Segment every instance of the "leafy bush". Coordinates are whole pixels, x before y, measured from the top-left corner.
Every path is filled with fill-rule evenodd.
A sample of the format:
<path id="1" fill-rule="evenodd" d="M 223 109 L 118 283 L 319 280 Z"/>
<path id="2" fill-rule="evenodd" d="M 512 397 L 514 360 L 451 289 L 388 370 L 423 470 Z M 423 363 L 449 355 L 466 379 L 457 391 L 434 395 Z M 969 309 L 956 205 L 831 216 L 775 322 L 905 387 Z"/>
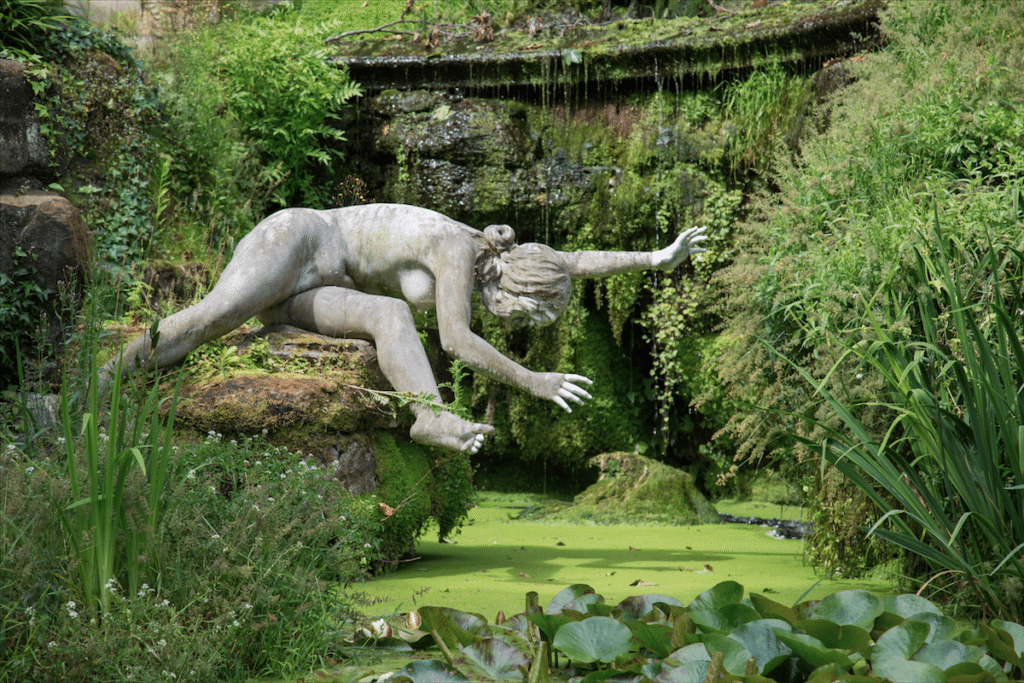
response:
<path id="1" fill-rule="evenodd" d="M 429 635 L 443 659 L 413 661 L 388 678 L 398 683 L 422 680 L 455 681 L 546 681 L 554 679 L 561 655 L 567 667 L 557 675 L 580 681 L 627 680 L 642 683 L 653 681 L 835 681 L 948 681 L 960 677 L 991 681 L 1018 680 L 1023 673 L 1024 625 L 998 620 L 963 629 L 931 602 L 916 595 L 879 597 L 862 590 L 847 590 L 789 607 L 755 593 L 745 599 L 743 586 L 728 580 L 699 595 L 687 606 L 671 596 L 652 594 L 629 597 L 613 607 L 584 583 L 570 586 L 558 593 L 542 611 L 536 593 L 527 594 L 525 611 L 506 620 L 500 613 L 492 626 L 482 616 L 442 607 L 423 607 L 402 622 L 378 629 L 398 635 L 382 639 L 388 647 L 407 642 L 419 647 Z"/>

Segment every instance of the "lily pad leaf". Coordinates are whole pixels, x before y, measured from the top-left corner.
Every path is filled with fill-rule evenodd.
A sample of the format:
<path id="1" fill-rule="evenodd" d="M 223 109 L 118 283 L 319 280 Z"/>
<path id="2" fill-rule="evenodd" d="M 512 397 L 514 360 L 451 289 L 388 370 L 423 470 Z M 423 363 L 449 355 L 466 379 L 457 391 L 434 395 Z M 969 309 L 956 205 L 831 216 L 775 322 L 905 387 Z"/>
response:
<path id="1" fill-rule="evenodd" d="M 794 625 L 799 620 L 796 613 L 793 609 L 759 594 L 751 594 L 750 598 L 752 605 L 762 618 L 776 618 L 784 620 Z"/>
<path id="2" fill-rule="evenodd" d="M 744 645 L 755 659 L 761 674 L 769 676 L 771 671 L 780 664 L 791 657 L 792 650 L 775 636 L 775 629 L 790 631 L 791 627 L 787 622 L 777 619 L 761 619 L 741 625 L 728 636 Z"/>
<path id="3" fill-rule="evenodd" d="M 924 612 L 929 612 L 942 615 L 941 609 L 927 599 L 917 595 L 911 594 L 904 594 L 902 595 L 885 597 L 883 601 L 885 611 L 895 614 L 907 619 Z"/>
<path id="4" fill-rule="evenodd" d="M 877 674 L 895 679 L 889 674 L 892 672 L 906 680 L 907 674 L 921 667 L 901 667 L 900 663 L 909 661 L 925 645 L 930 629 L 929 624 L 919 621 L 908 620 L 888 630 L 877 639 L 872 654 L 872 664 Z M 929 676 L 928 680 L 933 680 L 933 672 L 921 669 L 923 675 Z M 941 669 L 933 666 L 940 674 Z"/>
<path id="5" fill-rule="evenodd" d="M 945 671 L 958 663 L 967 662 L 978 663 L 984 653 L 980 648 L 964 645 L 956 641 L 945 640 L 927 644 L 916 653 L 913 659 L 933 665 Z"/>
<path id="6" fill-rule="evenodd" d="M 832 621 L 840 625 L 853 624 L 861 627 L 867 630 L 872 628 L 877 617 L 884 612 L 884 604 L 881 598 L 864 590 L 856 589 L 837 592 L 829 595 L 822 599 L 814 609 L 812 618 Z"/>
<path id="7" fill-rule="evenodd" d="M 1001 629 L 1011 637 L 1012 641 L 1012 646 L 1016 653 L 1020 655 L 1024 655 L 1024 626 L 1015 622 L 999 620 L 994 620 L 990 623 L 995 627 Z"/>
<path id="8" fill-rule="evenodd" d="M 667 657 L 673 650 L 672 643 L 673 631 L 672 627 L 666 624 L 651 624 L 636 620 L 626 624 L 632 633 L 634 640 L 653 655 L 661 659 Z"/>
<path id="9" fill-rule="evenodd" d="M 873 670 L 874 674 L 888 679 L 894 683 L 947 683 L 947 677 L 943 671 L 937 667 L 922 662 L 903 660 L 889 660 L 883 665 L 876 665 Z"/>
<path id="10" fill-rule="evenodd" d="M 704 631 L 710 633 L 728 634 L 743 624 L 758 620 L 762 617 L 750 606 L 740 603 L 725 604 L 717 610 L 690 609 L 690 618 Z"/>
<path id="11" fill-rule="evenodd" d="M 719 652 L 723 654 L 723 666 L 726 672 L 735 675 L 743 675 L 748 661 L 752 655 L 742 644 L 724 635 L 714 634 L 708 634 L 703 643 L 709 655 Z"/>
<path id="12" fill-rule="evenodd" d="M 653 679 L 651 683 L 704 683 L 707 676 L 707 672 L 711 662 L 707 659 L 696 661 L 689 661 L 673 667 L 664 666 L 658 676 Z M 707 657 L 706 650 L 704 656 Z M 704 646 L 700 646 L 702 650 Z"/>
<path id="13" fill-rule="evenodd" d="M 408 664 L 398 671 L 388 680 L 397 683 L 453 683 L 469 681 L 469 679 L 457 672 L 451 671 L 439 660 L 418 660 Z"/>
<path id="14" fill-rule="evenodd" d="M 830 664 L 834 664 L 845 672 L 849 672 L 853 666 L 853 661 L 839 650 L 831 649 L 815 637 L 809 635 L 793 633 L 782 629 L 778 629 L 773 631 L 778 639 L 792 650 L 794 654 L 816 668 Z"/>
<path id="15" fill-rule="evenodd" d="M 436 631 L 450 650 L 455 650 L 460 645 L 465 646 L 479 639 L 490 637 L 486 621 L 482 616 L 444 607 L 425 606 L 419 610 L 423 630 Z"/>
<path id="16" fill-rule="evenodd" d="M 741 584 L 734 581 L 727 581 L 718 584 L 697 596 L 689 605 L 690 610 L 699 610 L 716 611 L 725 605 L 739 603 L 742 599 L 744 590 Z"/>
<path id="17" fill-rule="evenodd" d="M 821 641 L 824 646 L 830 648 L 845 650 L 851 653 L 862 652 L 870 645 L 871 639 L 869 632 L 863 628 L 850 624 L 840 626 L 831 621 L 820 619 L 813 619 L 797 622 L 797 627 L 809 635 Z"/>
<path id="18" fill-rule="evenodd" d="M 571 615 L 555 614 L 541 614 L 540 613 L 527 615 L 527 620 L 537 626 L 540 630 L 544 638 L 550 642 L 560 627 L 567 623 L 582 620 L 579 618 Z"/>
<path id="19" fill-rule="evenodd" d="M 653 610 L 656 603 L 664 603 L 670 605 L 683 606 L 679 600 L 666 595 L 651 594 L 647 595 L 634 596 L 627 598 L 616 606 L 622 611 L 622 621 L 627 622 L 633 621 L 639 619 Z"/>
<path id="20" fill-rule="evenodd" d="M 477 680 L 497 681 L 512 680 L 522 681 L 522 675 L 519 666 L 528 667 L 531 660 L 526 654 L 503 640 L 492 638 L 482 640 L 461 648 L 459 653 L 453 657 L 453 663 L 459 670 L 470 674 Z"/>
<path id="21" fill-rule="evenodd" d="M 604 603 L 604 598 L 595 592 L 593 588 L 585 584 L 573 584 L 557 593 L 544 610 L 544 614 L 559 614 L 566 608 L 584 613 L 587 611 L 587 605 L 593 603 Z"/>
<path id="22" fill-rule="evenodd" d="M 563 653 L 573 661 L 583 663 L 598 661 L 605 663 L 613 662 L 618 657 L 629 653 L 632 642 L 632 634 L 629 628 L 617 620 L 607 617 L 592 617 L 581 621 L 568 623 L 559 628 L 552 642 L 553 647 Z"/>
<path id="23" fill-rule="evenodd" d="M 955 621 L 951 618 L 947 616 L 930 612 L 925 612 L 913 616 L 912 620 L 926 623 L 930 626 L 930 631 L 926 643 L 944 641 L 952 639 L 959 629 Z"/>

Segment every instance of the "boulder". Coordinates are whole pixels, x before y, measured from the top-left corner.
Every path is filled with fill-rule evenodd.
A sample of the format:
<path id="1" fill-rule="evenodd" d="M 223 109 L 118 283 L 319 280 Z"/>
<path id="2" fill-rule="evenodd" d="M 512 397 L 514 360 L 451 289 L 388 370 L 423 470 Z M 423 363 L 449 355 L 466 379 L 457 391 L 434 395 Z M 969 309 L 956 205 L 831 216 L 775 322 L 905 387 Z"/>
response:
<path id="1" fill-rule="evenodd" d="M 53 173 L 50 169 L 50 150 L 40 128 L 40 121 L 34 106 L 34 92 L 25 72 L 27 67 L 18 62 L 0 59 L 0 177 L 17 175 L 47 177 Z"/>
<path id="2" fill-rule="evenodd" d="M 51 192 L 33 190 L 12 194 L 6 194 L 4 184 L 0 183 L 0 272 L 16 281 L 26 276 L 16 274 L 24 268 L 40 288 L 50 293 L 38 313 L 40 317 L 45 316 L 48 341 L 59 349 L 64 339 L 64 329 L 70 322 L 69 315 L 76 310 L 81 288 L 88 270 L 91 250 L 91 238 L 79 211 L 64 196 Z"/>
<path id="3" fill-rule="evenodd" d="M 356 495 L 376 489 L 373 435 L 376 430 L 398 428 L 398 414 L 380 394 L 391 389 L 378 366 L 375 347 L 368 341 L 326 337 L 289 326 L 273 326 L 228 338 L 239 359 L 232 367 L 205 378 L 187 381 L 181 389 L 176 415 L 176 427 L 205 434 L 211 431 L 227 435 L 264 435 L 269 442 L 315 456 L 346 489 Z"/>
<path id="4" fill-rule="evenodd" d="M 576 496 L 571 504 L 558 501 L 550 501 L 522 513 L 521 518 L 575 523 L 598 524 L 688 525 L 721 523 L 721 517 L 710 502 L 698 491 L 692 476 L 686 472 L 634 453 L 614 452 L 596 456 L 590 459 L 588 464 L 599 468 L 601 473 L 598 481 Z"/>

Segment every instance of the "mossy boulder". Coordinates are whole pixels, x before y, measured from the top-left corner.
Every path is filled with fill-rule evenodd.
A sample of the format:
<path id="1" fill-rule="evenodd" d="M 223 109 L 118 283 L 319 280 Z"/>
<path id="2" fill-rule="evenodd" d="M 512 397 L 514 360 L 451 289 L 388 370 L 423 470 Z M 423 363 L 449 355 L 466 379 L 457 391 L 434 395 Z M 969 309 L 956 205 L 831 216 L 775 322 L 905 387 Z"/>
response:
<path id="1" fill-rule="evenodd" d="M 335 339 L 283 325 L 227 337 L 225 346 L 211 352 L 213 369 L 182 384 L 174 426 L 185 439 L 215 431 L 227 437 L 259 435 L 271 444 L 314 456 L 324 468 L 325 478 L 336 480 L 350 495 L 370 497 L 381 509 L 381 544 L 393 561 L 412 549 L 415 541 L 432 521 L 438 524 L 440 537 L 448 536 L 466 518 L 472 493 L 471 470 L 467 456 L 410 442 L 407 431 L 412 418 L 386 396 L 392 389 L 378 367 L 374 345 L 363 340 Z"/>
<path id="2" fill-rule="evenodd" d="M 598 481 L 576 496 L 571 505 L 556 500 L 528 510 L 521 516 L 528 519 L 589 524 L 634 524 L 679 526 L 701 524 L 716 524 L 721 522 L 719 514 L 708 500 L 697 490 L 692 476 L 685 472 L 640 455 L 626 452 L 615 452 L 594 456 L 588 463 L 601 471 Z"/>

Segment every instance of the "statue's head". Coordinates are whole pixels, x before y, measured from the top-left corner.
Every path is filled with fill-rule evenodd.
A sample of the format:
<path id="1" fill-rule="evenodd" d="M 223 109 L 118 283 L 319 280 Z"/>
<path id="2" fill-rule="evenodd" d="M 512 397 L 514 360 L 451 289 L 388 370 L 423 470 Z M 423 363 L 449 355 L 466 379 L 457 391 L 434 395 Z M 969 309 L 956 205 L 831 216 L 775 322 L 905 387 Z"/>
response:
<path id="1" fill-rule="evenodd" d="M 477 265 L 478 286 L 485 306 L 489 311 L 499 317 L 539 327 L 551 324 L 565 310 L 571 295 L 571 280 L 568 267 L 557 251 L 539 243 L 514 244 L 515 234 L 509 226 L 489 226 L 484 233 L 489 246 Z"/>

